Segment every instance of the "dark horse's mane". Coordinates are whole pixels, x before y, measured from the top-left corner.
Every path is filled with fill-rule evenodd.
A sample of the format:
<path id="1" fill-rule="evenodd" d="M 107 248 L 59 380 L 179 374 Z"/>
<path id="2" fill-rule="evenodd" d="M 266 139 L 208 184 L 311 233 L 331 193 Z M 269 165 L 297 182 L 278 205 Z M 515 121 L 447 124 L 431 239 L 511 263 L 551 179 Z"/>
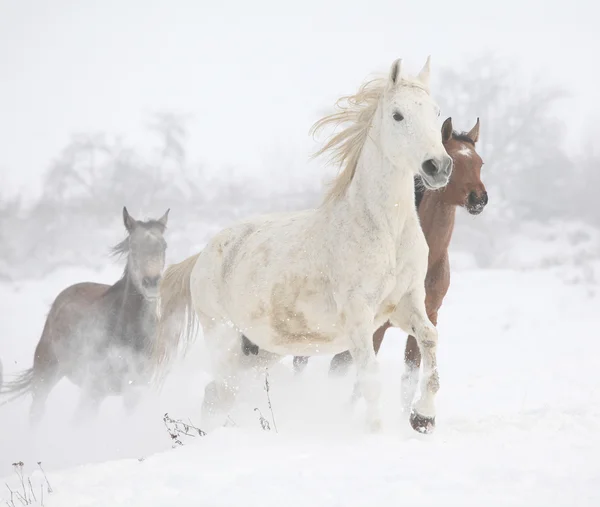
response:
<path id="1" fill-rule="evenodd" d="M 420 176 L 415 176 L 415 203 L 417 210 L 418 210 L 423 197 L 426 190 L 423 184 Z M 453 131 L 452 136 L 454 140 L 465 142 L 475 147 L 475 142 L 469 136 L 467 132 L 461 132 Z"/>

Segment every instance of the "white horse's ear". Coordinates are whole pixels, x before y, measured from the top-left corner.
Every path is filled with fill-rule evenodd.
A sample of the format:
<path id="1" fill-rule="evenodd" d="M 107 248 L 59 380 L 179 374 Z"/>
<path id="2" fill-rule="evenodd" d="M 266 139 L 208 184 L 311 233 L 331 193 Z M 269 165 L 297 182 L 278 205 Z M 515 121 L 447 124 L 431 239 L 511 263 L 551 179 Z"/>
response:
<path id="1" fill-rule="evenodd" d="M 479 116 L 475 125 L 468 134 L 467 134 L 469 138 L 473 140 L 474 143 L 477 143 L 479 138 L 480 123 Z"/>
<path id="2" fill-rule="evenodd" d="M 398 59 L 393 62 L 393 63 L 390 69 L 389 76 L 389 81 L 391 86 L 392 86 L 396 85 L 400 77 L 401 69 L 402 59 Z"/>
<path id="3" fill-rule="evenodd" d="M 123 219 L 125 227 L 129 233 L 130 232 L 135 228 L 137 222 L 129 213 L 126 207 L 124 205 L 123 210 Z"/>
<path id="4" fill-rule="evenodd" d="M 165 213 L 158 221 L 164 228 L 166 228 L 168 220 L 168 216 L 170 211 L 170 207 Z"/>
<path id="5" fill-rule="evenodd" d="M 427 59 L 425 64 L 419 73 L 417 77 L 420 82 L 428 88 L 429 88 L 430 76 L 430 62 L 431 58 L 430 54 L 427 58 Z"/>

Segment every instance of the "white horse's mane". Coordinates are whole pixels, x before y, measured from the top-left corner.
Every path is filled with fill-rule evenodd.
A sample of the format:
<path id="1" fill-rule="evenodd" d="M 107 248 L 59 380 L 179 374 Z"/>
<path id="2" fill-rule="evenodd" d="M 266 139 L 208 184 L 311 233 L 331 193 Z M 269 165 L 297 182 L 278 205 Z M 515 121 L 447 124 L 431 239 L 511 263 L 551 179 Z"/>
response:
<path id="1" fill-rule="evenodd" d="M 320 119 L 311 126 L 310 132 L 313 136 L 326 127 L 331 126 L 335 128 L 343 124 L 348 124 L 345 128 L 332 135 L 323 147 L 315 153 L 314 158 L 330 152 L 330 161 L 341 168 L 338 174 L 330 183 L 324 199 L 324 203 L 336 201 L 343 197 L 354 177 L 361 152 L 369 134 L 371 124 L 380 100 L 388 85 L 388 78 L 378 76 L 363 82 L 356 94 L 342 97 L 337 100 L 335 104 L 337 111 Z M 399 86 L 414 87 L 424 90 L 429 94 L 428 88 L 418 80 L 402 76 Z"/>

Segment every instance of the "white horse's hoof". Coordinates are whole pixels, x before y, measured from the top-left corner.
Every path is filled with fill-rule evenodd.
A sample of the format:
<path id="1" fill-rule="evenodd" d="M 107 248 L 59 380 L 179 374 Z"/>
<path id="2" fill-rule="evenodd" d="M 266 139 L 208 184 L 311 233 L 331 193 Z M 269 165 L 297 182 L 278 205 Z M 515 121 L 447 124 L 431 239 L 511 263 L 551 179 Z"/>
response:
<path id="1" fill-rule="evenodd" d="M 430 434 L 434 431 L 435 425 L 435 417 L 428 417 L 424 416 L 413 410 L 410 416 L 410 423 L 412 428 L 416 431 L 423 434 Z"/>
<path id="2" fill-rule="evenodd" d="M 369 433 L 371 433 L 376 434 L 381 433 L 382 427 L 382 423 L 381 419 L 377 418 L 377 419 L 368 420 L 367 425 Z"/>

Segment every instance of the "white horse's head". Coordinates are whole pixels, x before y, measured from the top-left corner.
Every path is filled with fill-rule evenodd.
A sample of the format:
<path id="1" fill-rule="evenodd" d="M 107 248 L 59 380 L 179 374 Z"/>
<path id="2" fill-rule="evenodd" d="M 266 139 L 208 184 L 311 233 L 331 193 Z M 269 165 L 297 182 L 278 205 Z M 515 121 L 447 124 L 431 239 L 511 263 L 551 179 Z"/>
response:
<path id="1" fill-rule="evenodd" d="M 430 57 L 416 78 L 402 77 L 401 72 L 401 59 L 396 60 L 391 67 L 386 88 L 380 104 L 380 138 L 381 148 L 386 156 L 394 165 L 408 167 L 415 175 L 420 174 L 426 186 L 435 189 L 445 186 L 448 182 L 452 169 L 452 160 L 443 146 L 440 128 L 438 124 L 440 109 L 429 93 Z"/>

